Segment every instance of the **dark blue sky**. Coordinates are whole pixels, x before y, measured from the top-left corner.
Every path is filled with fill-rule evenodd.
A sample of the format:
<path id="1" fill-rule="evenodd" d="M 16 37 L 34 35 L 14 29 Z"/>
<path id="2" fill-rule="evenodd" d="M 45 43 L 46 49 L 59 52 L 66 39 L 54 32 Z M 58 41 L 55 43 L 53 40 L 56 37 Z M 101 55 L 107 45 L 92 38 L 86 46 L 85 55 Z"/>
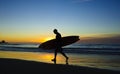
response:
<path id="1" fill-rule="evenodd" d="M 46 35 L 51 36 L 53 35 L 52 30 L 55 28 L 59 29 L 63 34 L 64 35 L 78 35 L 83 36 L 81 35 L 106 34 L 120 34 L 119 31 L 120 33 L 120 0 L 0 0 L 0 32 L 2 36 L 2 38 L 0 38 L 1 39 L 4 37 L 6 37 L 6 35 L 10 37 L 14 35 L 16 39 L 19 35 L 24 37 L 35 36 L 48 36 Z"/>

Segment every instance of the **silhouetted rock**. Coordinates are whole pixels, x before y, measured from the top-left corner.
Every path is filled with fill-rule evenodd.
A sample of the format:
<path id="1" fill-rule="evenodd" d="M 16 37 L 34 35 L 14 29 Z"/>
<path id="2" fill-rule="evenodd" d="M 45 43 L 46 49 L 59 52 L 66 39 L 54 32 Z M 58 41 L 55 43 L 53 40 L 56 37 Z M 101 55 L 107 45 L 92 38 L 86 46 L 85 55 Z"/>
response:
<path id="1" fill-rule="evenodd" d="M 0 43 L 1 44 L 5 44 L 8 43 L 4 40 L 3 39 Z"/>

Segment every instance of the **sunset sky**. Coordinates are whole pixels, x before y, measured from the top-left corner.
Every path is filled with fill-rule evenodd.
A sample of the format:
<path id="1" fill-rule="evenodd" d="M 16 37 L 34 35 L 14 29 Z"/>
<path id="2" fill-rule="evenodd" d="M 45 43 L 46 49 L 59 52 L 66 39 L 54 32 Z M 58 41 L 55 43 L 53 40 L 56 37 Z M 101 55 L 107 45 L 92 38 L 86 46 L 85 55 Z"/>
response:
<path id="1" fill-rule="evenodd" d="M 63 35 L 61 36 L 78 35 L 84 40 L 87 39 L 89 43 L 89 40 L 92 39 L 93 41 L 94 37 L 97 42 L 96 38 L 97 39 L 102 40 L 109 39 L 118 42 L 119 39 L 120 41 L 120 0 L 0 0 L 0 42 L 1 40 L 5 40 L 8 42 L 42 42 L 55 37 L 54 36 L 53 30 L 54 28 L 58 29 L 58 31 Z"/>

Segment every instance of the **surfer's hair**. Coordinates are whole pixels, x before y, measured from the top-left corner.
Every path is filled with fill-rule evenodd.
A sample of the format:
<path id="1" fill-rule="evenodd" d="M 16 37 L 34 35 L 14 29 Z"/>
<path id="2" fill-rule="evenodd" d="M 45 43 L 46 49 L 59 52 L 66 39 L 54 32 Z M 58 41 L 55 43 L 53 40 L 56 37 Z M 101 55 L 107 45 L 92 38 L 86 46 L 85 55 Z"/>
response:
<path id="1" fill-rule="evenodd" d="M 55 32 L 57 32 L 57 29 L 52 30 Z"/>

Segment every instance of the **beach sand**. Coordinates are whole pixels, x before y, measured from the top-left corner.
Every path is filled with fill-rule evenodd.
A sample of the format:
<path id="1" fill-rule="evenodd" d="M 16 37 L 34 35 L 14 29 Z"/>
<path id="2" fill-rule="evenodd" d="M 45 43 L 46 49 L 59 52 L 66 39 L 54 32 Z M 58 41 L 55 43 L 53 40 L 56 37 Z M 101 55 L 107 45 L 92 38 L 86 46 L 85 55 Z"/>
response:
<path id="1" fill-rule="evenodd" d="M 66 65 L 58 64 L 53 64 L 40 62 L 30 61 L 22 60 L 14 59 L 0 58 L 0 69 L 1 67 L 0 72 L 0 74 L 30 74 L 28 73 L 35 74 L 98 74 L 96 73 L 103 74 L 120 74 L 120 71 L 115 71 L 103 69 L 94 68 L 79 66 Z"/>

